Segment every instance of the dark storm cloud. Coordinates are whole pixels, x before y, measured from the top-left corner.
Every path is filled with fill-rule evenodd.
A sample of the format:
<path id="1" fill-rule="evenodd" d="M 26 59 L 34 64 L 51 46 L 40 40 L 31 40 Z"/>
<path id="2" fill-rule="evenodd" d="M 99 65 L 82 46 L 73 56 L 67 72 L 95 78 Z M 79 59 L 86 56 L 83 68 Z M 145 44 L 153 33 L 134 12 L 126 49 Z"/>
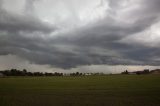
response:
<path id="1" fill-rule="evenodd" d="M 127 17 L 118 17 L 121 12 L 121 3 L 125 0 L 116 1 L 118 0 L 113 0 L 109 2 L 111 8 L 110 13 L 115 13 L 107 17 L 91 24 L 85 26 L 66 33 L 60 33 L 58 37 L 51 37 L 47 36 L 50 32 L 54 32 L 54 28 L 47 24 L 42 22 L 38 18 L 30 16 L 28 17 L 16 15 L 8 12 L 0 8 L 1 15 L 0 16 L 0 55 L 14 54 L 28 60 L 32 63 L 41 64 L 49 64 L 49 65 L 66 69 L 75 67 L 83 65 L 99 65 L 104 64 L 115 65 L 119 64 L 134 65 L 160 65 L 158 60 L 152 61 L 155 56 L 159 57 L 160 49 L 154 47 L 150 47 L 142 45 L 136 43 L 132 44 L 122 42 L 118 42 L 122 39 L 129 36 L 133 36 L 138 33 L 145 31 L 153 25 L 159 20 L 159 16 L 160 4 L 159 0 L 151 0 L 153 1 L 145 0 L 140 0 L 139 4 L 140 8 L 134 9 L 122 14 L 127 14 Z M 45 39 L 36 36 L 40 34 L 45 35 Z M 25 37 L 29 34 L 33 34 L 35 37 Z M 126 22 L 126 21 L 130 20 L 132 21 L 132 17 L 134 22 Z"/>

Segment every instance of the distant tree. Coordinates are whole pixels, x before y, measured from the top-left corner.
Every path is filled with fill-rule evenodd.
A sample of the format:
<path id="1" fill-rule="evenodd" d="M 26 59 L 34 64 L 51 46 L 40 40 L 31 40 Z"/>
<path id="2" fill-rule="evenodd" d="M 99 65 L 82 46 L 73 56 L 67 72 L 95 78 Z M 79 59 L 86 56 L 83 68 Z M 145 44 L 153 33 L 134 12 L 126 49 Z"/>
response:
<path id="1" fill-rule="evenodd" d="M 25 69 L 22 70 L 24 71 L 22 72 L 27 73 L 27 70 Z"/>
<path id="2" fill-rule="evenodd" d="M 125 71 L 120 74 L 129 74 L 128 70 Z"/>
<path id="3" fill-rule="evenodd" d="M 75 72 L 77 73 L 74 75 L 79 76 L 79 72 Z"/>
<path id="4" fill-rule="evenodd" d="M 125 74 L 128 74 L 128 70 L 127 71 L 126 69 Z"/>
<path id="5" fill-rule="evenodd" d="M 149 73 L 149 69 L 145 69 L 144 72 L 144 74 L 148 74 Z"/>

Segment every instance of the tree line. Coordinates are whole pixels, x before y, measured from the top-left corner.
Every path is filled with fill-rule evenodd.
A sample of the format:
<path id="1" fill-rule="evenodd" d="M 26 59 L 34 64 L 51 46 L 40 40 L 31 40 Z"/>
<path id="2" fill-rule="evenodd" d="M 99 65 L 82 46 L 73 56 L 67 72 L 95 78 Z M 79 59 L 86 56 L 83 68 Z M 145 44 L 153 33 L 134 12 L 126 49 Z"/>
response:
<path id="1" fill-rule="evenodd" d="M 89 76 L 87 75 L 96 76 L 100 75 L 98 76 L 105 75 L 104 73 L 79 73 L 81 72 L 69 73 L 67 74 L 55 72 L 55 73 L 41 72 L 29 72 L 25 69 L 21 70 L 15 69 L 12 69 L 8 70 L 0 71 L 0 74 L 3 74 L 3 76 Z"/>
<path id="2" fill-rule="evenodd" d="M 27 72 L 27 70 L 26 69 L 20 70 L 14 69 L 10 69 L 12 70 L 8 70 L 0 71 L 0 73 L 1 73 L 5 76 L 63 76 L 63 73 L 59 73 L 57 72 L 53 73 L 49 73 L 45 72 L 46 73 L 38 72 Z"/>

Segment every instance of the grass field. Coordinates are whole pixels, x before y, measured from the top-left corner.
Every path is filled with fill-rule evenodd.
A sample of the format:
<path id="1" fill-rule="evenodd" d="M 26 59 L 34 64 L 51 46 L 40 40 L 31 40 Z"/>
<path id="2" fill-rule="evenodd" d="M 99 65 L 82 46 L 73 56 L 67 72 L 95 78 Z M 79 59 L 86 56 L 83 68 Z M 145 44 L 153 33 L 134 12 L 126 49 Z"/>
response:
<path id="1" fill-rule="evenodd" d="M 0 78 L 0 106 L 160 106 L 160 76 L 158 75 L 110 75 L 106 76 L 96 76 L 74 77 L 16 77 L 4 78 Z"/>

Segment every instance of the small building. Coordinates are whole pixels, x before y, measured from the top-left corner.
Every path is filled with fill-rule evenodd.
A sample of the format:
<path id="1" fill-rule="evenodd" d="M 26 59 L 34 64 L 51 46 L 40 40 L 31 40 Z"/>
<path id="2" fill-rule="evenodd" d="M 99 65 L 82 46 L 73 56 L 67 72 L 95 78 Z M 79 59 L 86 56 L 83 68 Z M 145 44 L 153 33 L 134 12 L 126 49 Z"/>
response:
<path id="1" fill-rule="evenodd" d="M 154 74 L 160 74 L 160 69 L 155 69 L 157 70 L 153 70 L 149 73 Z"/>

